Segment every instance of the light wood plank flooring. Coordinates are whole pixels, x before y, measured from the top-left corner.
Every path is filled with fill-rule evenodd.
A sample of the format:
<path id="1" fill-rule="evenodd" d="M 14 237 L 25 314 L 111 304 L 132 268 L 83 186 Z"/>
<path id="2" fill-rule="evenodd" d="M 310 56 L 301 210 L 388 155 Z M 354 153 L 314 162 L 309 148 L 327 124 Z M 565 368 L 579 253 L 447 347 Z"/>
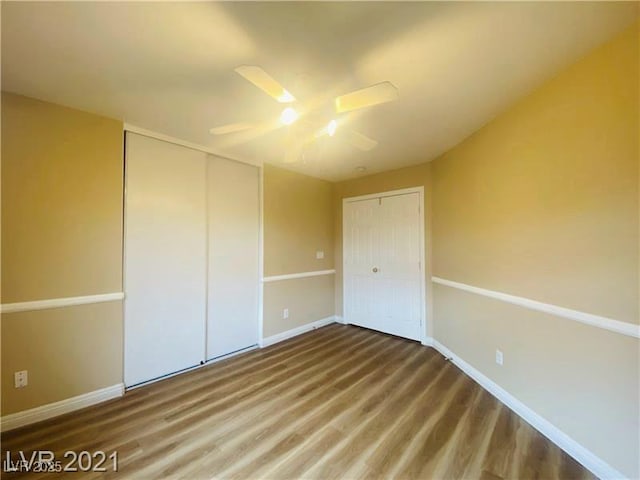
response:
<path id="1" fill-rule="evenodd" d="M 6 452 L 52 450 L 60 459 L 67 450 L 118 452 L 119 472 L 67 474 L 69 478 L 253 478 L 294 479 L 298 478 L 353 479 L 399 478 L 403 479 L 458 478 L 506 479 L 521 478 L 594 478 L 583 468 L 435 351 L 418 343 L 351 326 L 334 324 L 276 345 L 227 360 L 132 391 L 119 399 L 2 435 L 3 460 Z M 10 474 L 3 478 L 56 478 L 50 474 Z"/>

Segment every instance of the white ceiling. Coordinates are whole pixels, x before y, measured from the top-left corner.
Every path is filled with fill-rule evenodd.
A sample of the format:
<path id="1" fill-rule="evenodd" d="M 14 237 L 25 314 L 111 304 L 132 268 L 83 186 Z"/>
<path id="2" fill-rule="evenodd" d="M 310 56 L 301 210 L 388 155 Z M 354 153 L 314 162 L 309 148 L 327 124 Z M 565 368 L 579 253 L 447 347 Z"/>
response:
<path id="1" fill-rule="evenodd" d="M 131 124 L 208 147 L 228 156 L 254 162 L 264 161 L 332 181 L 362 175 L 355 168 L 364 165 L 370 173 L 428 161 L 455 145 L 547 78 L 627 26 L 638 17 L 638 2 L 565 3 L 527 2 L 326 3 L 322 2 L 264 3 L 242 2 L 218 3 L 2 2 L 2 89 L 124 120 Z M 276 78 L 306 106 L 317 105 L 315 122 L 331 119 L 331 97 L 387 79 L 398 87 L 400 100 L 355 112 L 344 118 L 344 124 L 379 141 L 378 147 L 368 153 L 354 149 L 339 134 L 310 143 L 296 164 L 284 164 L 285 150 L 300 133 L 283 127 L 264 132 L 213 137 L 207 131 L 212 127 L 235 122 L 275 123 L 283 107 L 232 71 L 241 64 L 258 64 Z"/>

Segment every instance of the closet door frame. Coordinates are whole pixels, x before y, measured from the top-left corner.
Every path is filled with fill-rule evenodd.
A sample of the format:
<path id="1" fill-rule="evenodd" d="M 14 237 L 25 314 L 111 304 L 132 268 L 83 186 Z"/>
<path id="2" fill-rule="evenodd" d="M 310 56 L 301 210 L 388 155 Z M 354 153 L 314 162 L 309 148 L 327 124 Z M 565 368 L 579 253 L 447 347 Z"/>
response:
<path id="1" fill-rule="evenodd" d="M 342 203 L 342 210 L 343 214 L 342 223 L 342 248 L 343 256 L 342 271 L 343 275 L 342 288 L 342 301 L 343 323 L 350 324 L 349 319 L 346 314 L 347 292 L 344 275 L 346 263 L 346 233 L 347 231 L 346 218 L 344 214 L 346 204 L 359 201 L 417 193 L 419 198 L 419 206 L 420 210 L 419 221 L 419 243 L 420 269 L 421 273 L 420 278 L 420 302 L 421 332 L 420 339 L 421 343 L 425 345 L 429 343 L 429 337 L 427 333 L 426 285 L 426 276 L 427 270 L 425 262 L 425 234 L 426 236 L 424 217 L 425 217 L 424 186 L 407 188 L 352 197 L 343 198 Z"/>

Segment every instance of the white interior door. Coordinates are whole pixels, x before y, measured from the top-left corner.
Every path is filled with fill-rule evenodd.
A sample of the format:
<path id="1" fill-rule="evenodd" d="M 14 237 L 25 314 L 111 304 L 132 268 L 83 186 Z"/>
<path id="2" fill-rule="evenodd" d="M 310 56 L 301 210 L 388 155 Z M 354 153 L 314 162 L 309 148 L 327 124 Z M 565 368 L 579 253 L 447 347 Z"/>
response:
<path id="1" fill-rule="evenodd" d="M 206 154 L 162 141 L 128 133 L 126 141 L 125 268 L 125 385 L 131 386 L 199 364 L 205 356 L 206 274 L 207 265 L 206 246 Z"/>
<path id="2" fill-rule="evenodd" d="M 380 235 L 378 231 L 380 227 L 378 218 L 379 198 L 345 203 L 343 211 L 344 233 L 344 280 L 345 298 L 345 318 L 349 323 L 365 326 L 379 330 L 384 329 L 379 317 L 376 278 L 372 270 L 376 264 L 379 248 Z"/>
<path id="3" fill-rule="evenodd" d="M 422 339 L 422 267 L 421 263 L 422 231 L 419 193 L 408 193 L 361 200 L 345 201 L 343 212 L 344 236 L 344 268 L 345 318 L 349 323 L 416 340 Z"/>
<path id="4" fill-rule="evenodd" d="M 259 231 L 259 172 L 257 167 L 210 156 L 208 167 L 208 190 L 209 266 L 207 332 L 207 360 L 218 357 L 258 344 Z"/>

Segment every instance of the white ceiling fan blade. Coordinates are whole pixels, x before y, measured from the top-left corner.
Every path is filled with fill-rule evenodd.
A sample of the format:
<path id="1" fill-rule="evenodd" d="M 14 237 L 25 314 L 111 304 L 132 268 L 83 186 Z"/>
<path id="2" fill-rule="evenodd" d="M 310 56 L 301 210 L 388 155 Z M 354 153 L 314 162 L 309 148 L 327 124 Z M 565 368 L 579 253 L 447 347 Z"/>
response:
<path id="1" fill-rule="evenodd" d="M 337 97 L 335 100 L 335 106 L 338 113 L 346 112 L 395 100 L 398 98 L 398 90 L 393 84 L 387 81 Z"/>
<path id="2" fill-rule="evenodd" d="M 235 71 L 250 82 L 281 103 L 289 103 L 295 101 L 295 97 L 289 92 L 285 88 L 266 72 L 261 68 L 257 66 L 243 65 L 235 68 Z"/>
<path id="3" fill-rule="evenodd" d="M 228 124 L 212 128 L 209 130 L 210 134 L 217 135 L 221 135 L 243 131 L 253 128 L 253 124 L 243 122 Z"/>
<path id="4" fill-rule="evenodd" d="M 378 145 L 378 142 L 360 133 L 353 131 L 349 131 L 349 140 L 352 145 L 361 150 L 366 151 L 370 151 Z"/>

